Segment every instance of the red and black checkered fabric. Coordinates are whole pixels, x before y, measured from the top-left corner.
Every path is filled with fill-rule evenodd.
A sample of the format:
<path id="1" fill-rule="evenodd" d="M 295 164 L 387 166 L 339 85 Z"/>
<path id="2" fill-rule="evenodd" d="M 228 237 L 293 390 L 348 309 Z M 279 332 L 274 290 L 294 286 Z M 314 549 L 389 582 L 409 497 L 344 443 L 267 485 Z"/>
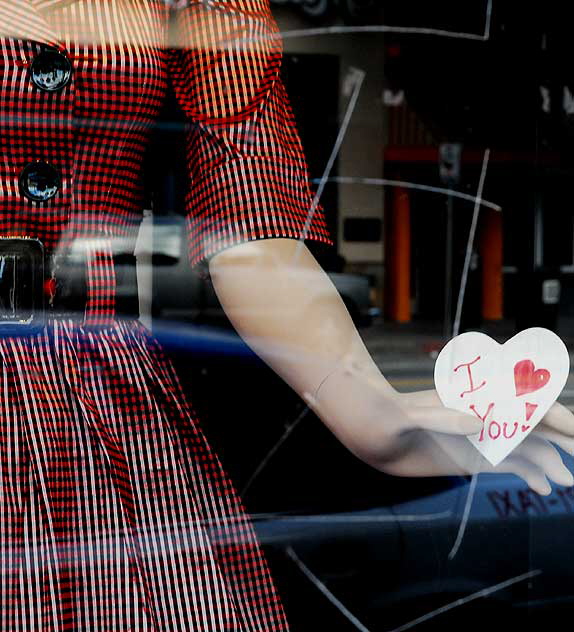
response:
<path id="1" fill-rule="evenodd" d="M 39 335 L 0 338 L 0 606 L 3 630 L 46 632 L 85 631 L 284 630 L 288 626 L 257 542 L 235 492 L 206 443 L 171 366 L 146 328 L 114 319 L 114 272 L 110 251 L 114 238 L 134 236 L 142 216 L 141 167 L 150 129 L 159 113 L 170 79 L 191 122 L 187 155 L 191 184 L 187 198 L 190 257 L 196 263 L 233 244 L 259 238 L 288 237 L 330 241 L 322 213 L 317 211 L 304 236 L 305 223 L 312 199 L 299 141 L 278 75 L 282 50 L 266 0 L 195 0 L 172 15 L 161 0 L 90 0 L 0 0 L 0 235 L 28 235 L 41 239 L 49 249 L 66 248 L 76 239 L 97 239 L 88 251 L 89 294 L 84 324 L 54 320 Z M 31 83 L 30 64 L 47 44 L 58 46 L 72 60 L 72 80 L 62 91 L 44 92 Z M 60 191 L 47 202 L 26 199 L 18 183 L 23 167 L 37 160 L 47 161 L 61 173 Z"/>

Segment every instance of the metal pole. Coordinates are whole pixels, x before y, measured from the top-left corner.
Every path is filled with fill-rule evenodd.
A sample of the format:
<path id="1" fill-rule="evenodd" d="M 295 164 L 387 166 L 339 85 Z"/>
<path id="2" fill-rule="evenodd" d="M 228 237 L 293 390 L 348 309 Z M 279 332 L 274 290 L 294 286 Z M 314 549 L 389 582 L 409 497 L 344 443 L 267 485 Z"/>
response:
<path id="1" fill-rule="evenodd" d="M 452 337 L 452 293 L 453 277 L 452 273 L 453 259 L 453 197 L 449 194 L 447 197 L 445 249 L 445 278 L 444 285 L 445 289 L 444 310 L 444 316 L 443 335 L 446 341 Z"/>

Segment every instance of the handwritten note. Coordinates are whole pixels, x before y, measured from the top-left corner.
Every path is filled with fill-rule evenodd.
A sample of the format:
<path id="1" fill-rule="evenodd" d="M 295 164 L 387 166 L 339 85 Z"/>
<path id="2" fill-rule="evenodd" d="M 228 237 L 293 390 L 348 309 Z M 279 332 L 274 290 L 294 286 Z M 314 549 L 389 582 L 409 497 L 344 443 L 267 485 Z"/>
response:
<path id="1" fill-rule="evenodd" d="M 569 372 L 569 356 L 565 345 L 556 334 L 544 328 L 532 328 L 521 332 L 502 345 L 484 334 L 476 332 L 465 333 L 453 339 L 443 348 L 436 361 L 434 377 L 436 389 L 444 405 L 476 416 L 483 424 L 481 432 L 468 438 L 490 463 L 497 465 L 515 448 L 519 445 L 539 422 L 558 397 L 566 382 Z"/>

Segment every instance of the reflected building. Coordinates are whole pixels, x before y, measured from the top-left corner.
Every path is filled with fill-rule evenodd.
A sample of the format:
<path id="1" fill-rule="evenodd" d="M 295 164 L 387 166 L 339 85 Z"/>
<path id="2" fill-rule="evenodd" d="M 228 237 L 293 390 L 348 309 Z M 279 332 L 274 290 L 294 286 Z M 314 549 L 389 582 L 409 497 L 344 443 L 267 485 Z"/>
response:
<path id="1" fill-rule="evenodd" d="M 369 274 L 388 321 L 453 322 L 481 173 L 483 180 L 475 237 L 468 260 L 462 328 L 476 328 L 504 319 L 521 328 L 538 323 L 555 328 L 557 315 L 570 316 L 574 311 L 573 225 L 567 190 L 572 157 L 574 87 L 569 82 L 565 7 L 515 11 L 509 6 L 473 1 L 462 11 L 459 3 L 447 1 L 438 7 L 414 2 L 392 2 L 354 22 L 334 4 L 320 16 L 319 3 L 275 2 L 273 11 L 285 36 L 285 78 L 309 161 L 311 176 L 318 187 L 352 98 L 358 70 L 365 73 L 361 91 L 322 197 L 340 256 L 344 258 L 346 270 Z M 459 175 L 455 182 L 440 178 L 440 146 L 461 144 Z M 379 32 L 361 32 L 357 25 L 382 27 Z M 342 27 L 352 27 L 342 37 Z"/>

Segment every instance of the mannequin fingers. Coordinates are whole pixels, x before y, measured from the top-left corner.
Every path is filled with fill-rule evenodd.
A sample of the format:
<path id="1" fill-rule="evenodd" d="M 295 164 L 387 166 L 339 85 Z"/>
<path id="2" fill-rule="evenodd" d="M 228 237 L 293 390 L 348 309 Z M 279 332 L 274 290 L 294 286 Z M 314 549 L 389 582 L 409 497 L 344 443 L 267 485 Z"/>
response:
<path id="1" fill-rule="evenodd" d="M 412 392 L 408 393 L 401 393 L 400 398 L 406 405 L 423 406 L 429 407 L 430 406 L 435 406 L 439 407 L 443 406 L 437 391 L 433 389 Z"/>
<path id="2" fill-rule="evenodd" d="M 533 434 L 555 444 L 569 454 L 574 456 L 574 438 L 563 434 L 546 425 L 544 422 L 540 422 L 533 431 Z"/>
<path id="3" fill-rule="evenodd" d="M 471 415 L 458 411 L 440 406 L 419 406 L 410 408 L 409 407 L 408 414 L 409 419 L 415 428 L 455 435 L 471 435 L 479 433 L 483 427 L 482 421 Z"/>
<path id="4" fill-rule="evenodd" d="M 557 431 L 569 436 L 574 436 L 574 415 L 570 410 L 560 403 L 556 402 L 549 410 L 546 414 L 543 419 L 544 424 Z"/>
<path id="5" fill-rule="evenodd" d="M 551 494 L 551 487 L 543 470 L 539 467 L 529 461 L 518 456 L 511 455 L 496 467 L 492 467 L 492 472 L 509 473 L 513 474 L 524 480 L 529 487 L 538 494 L 545 496 Z"/>
<path id="6" fill-rule="evenodd" d="M 554 482 L 568 487 L 574 485 L 574 478 L 569 470 L 565 466 L 559 453 L 549 442 L 544 439 L 530 435 L 517 449 L 516 454 L 538 467 Z"/>

